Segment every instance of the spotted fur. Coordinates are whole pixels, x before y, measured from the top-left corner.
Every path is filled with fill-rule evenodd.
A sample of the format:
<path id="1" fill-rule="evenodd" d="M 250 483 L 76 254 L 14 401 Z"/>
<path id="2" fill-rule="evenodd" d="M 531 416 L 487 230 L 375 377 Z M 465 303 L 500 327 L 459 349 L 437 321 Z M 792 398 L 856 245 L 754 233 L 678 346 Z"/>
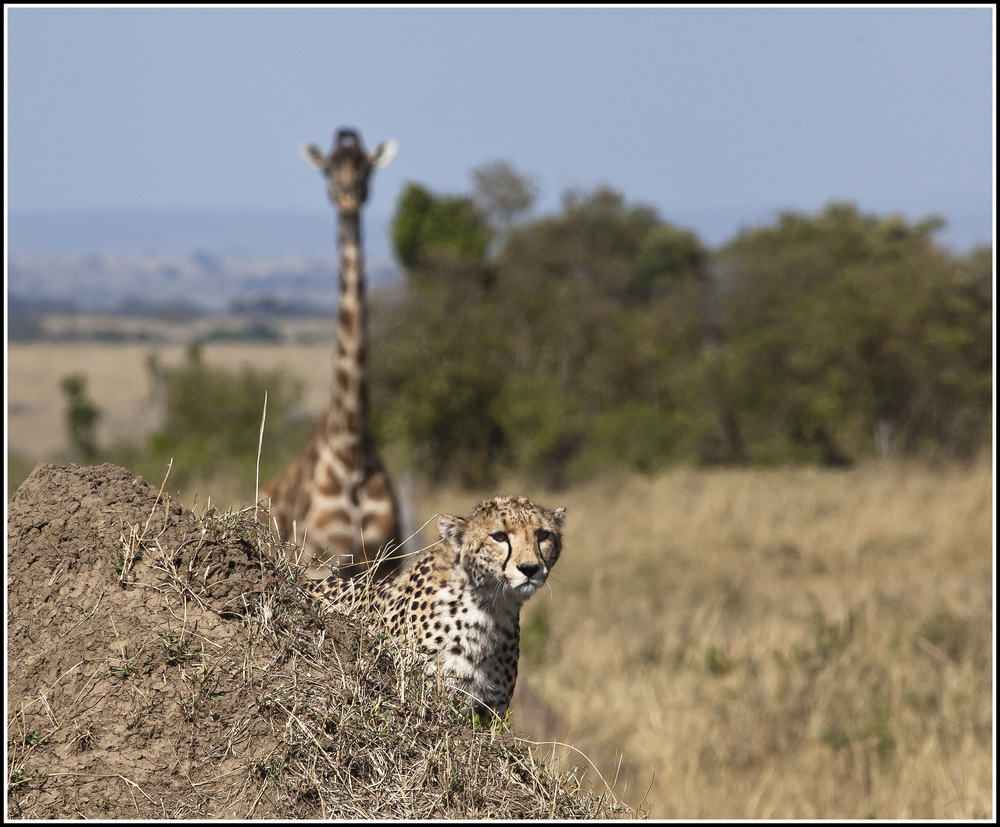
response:
<path id="1" fill-rule="evenodd" d="M 438 521 L 441 540 L 415 557 L 388 578 L 372 585 L 334 575 L 308 585 L 308 594 L 344 612 L 359 601 L 369 601 L 386 623 L 389 632 L 435 654 L 430 670 L 440 670 L 449 684 L 468 697 L 467 709 L 478 714 L 491 710 L 502 716 L 508 708 L 517 677 L 519 649 L 519 615 L 522 604 L 545 583 L 561 552 L 565 509 L 544 510 L 524 497 L 499 496 L 483 500 L 466 519 L 443 514 Z"/>

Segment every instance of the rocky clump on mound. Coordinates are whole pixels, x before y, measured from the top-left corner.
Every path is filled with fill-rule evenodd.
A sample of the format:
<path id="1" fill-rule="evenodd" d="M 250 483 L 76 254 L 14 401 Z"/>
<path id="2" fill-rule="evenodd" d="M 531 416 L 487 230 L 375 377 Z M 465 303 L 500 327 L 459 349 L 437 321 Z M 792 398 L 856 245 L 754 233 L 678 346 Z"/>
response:
<path id="1" fill-rule="evenodd" d="M 250 514 L 196 516 L 125 469 L 108 464 L 94 467 L 40 465 L 17 491 L 8 511 L 8 818 L 270 818 L 593 817 L 621 812 L 610 801 L 582 793 L 569 778 L 554 778 L 533 762 L 527 749 L 496 733 L 469 733 L 449 699 L 382 638 L 368 633 L 361 622 L 323 613 L 301 600 L 290 572 L 278 570 L 268 558 L 263 530 Z"/>

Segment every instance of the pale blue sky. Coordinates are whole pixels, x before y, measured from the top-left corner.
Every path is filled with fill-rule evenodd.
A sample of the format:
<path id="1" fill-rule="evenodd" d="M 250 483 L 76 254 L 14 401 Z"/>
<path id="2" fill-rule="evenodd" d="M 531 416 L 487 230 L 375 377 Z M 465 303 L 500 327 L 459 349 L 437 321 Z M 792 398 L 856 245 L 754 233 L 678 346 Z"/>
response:
<path id="1" fill-rule="evenodd" d="M 557 211 L 563 190 L 609 184 L 633 201 L 655 206 L 664 219 L 699 230 L 714 244 L 708 216 L 726 215 L 731 227 L 769 220 L 778 209 L 816 210 L 831 199 L 847 199 L 872 212 L 900 211 L 915 219 L 937 211 L 949 218 L 957 244 L 991 240 L 994 196 L 994 12 L 992 8 L 607 9 L 7 8 L 6 12 L 7 204 L 10 213 L 127 208 L 330 210 L 319 175 L 299 158 L 296 147 L 307 140 L 328 148 L 337 126 L 356 126 L 369 146 L 391 135 L 401 146 L 394 164 L 376 174 L 369 210 L 388 217 L 406 180 L 418 181 L 439 192 L 468 191 L 470 168 L 501 157 L 536 177 L 542 192 L 537 212 Z"/>

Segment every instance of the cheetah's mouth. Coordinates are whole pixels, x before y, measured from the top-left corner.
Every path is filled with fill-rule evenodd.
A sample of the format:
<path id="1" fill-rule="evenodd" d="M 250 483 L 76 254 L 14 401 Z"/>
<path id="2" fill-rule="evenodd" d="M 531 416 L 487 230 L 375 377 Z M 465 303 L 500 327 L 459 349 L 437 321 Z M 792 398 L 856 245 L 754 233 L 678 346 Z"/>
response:
<path id="1" fill-rule="evenodd" d="M 514 582 L 508 581 L 509 588 L 519 596 L 524 597 L 529 597 L 544 585 L 546 578 L 545 574 L 537 573 L 530 578 L 522 577 L 519 582 Z"/>

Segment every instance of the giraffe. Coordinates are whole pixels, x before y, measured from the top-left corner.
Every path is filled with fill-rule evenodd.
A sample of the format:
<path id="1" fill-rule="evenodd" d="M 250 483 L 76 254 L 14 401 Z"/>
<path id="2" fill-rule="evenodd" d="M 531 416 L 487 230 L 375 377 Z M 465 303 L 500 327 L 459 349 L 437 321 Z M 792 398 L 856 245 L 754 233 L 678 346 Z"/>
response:
<path id="1" fill-rule="evenodd" d="M 324 174 L 337 215 L 339 258 L 339 295 L 332 389 L 327 408 L 316 423 L 303 454 L 284 472 L 262 488 L 263 497 L 270 497 L 270 522 L 280 542 L 294 541 L 302 546 L 300 561 L 307 566 L 306 576 L 322 577 L 334 567 L 341 576 L 352 577 L 371 570 L 378 580 L 399 566 L 400 559 L 382 559 L 373 567 L 378 549 L 401 542 L 398 503 L 368 427 L 369 408 L 366 360 L 366 315 L 360 213 L 368 195 L 369 178 L 373 170 L 390 163 L 398 147 L 393 139 L 382 143 L 367 154 L 356 130 L 340 129 L 336 134 L 332 151 L 327 155 L 314 145 L 303 145 L 301 155 Z"/>

